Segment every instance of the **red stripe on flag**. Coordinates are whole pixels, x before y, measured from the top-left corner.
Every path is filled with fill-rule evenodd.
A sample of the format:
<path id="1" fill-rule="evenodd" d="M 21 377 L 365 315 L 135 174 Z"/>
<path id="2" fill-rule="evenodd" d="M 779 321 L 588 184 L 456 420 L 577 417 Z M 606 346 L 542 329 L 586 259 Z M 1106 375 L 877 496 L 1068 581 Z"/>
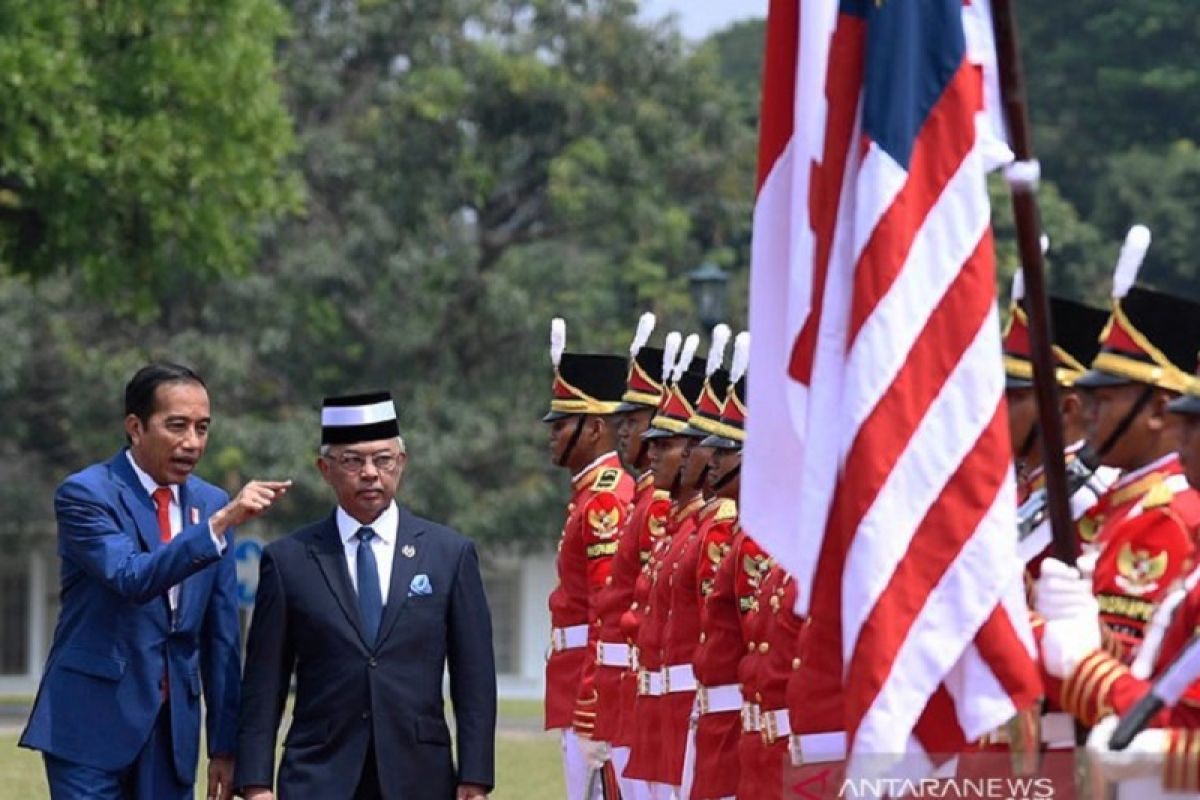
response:
<path id="1" fill-rule="evenodd" d="M 806 385 L 810 382 L 815 353 L 816 335 L 820 325 L 826 280 L 837 223 L 837 218 L 862 84 L 865 59 L 866 20 L 841 14 L 831 40 L 825 93 L 828 105 L 827 122 L 821 163 L 813 165 L 810 179 L 808 203 L 809 221 L 814 237 L 812 308 L 793 344 L 788 370 L 790 378 Z"/>
<path id="2" fill-rule="evenodd" d="M 967 742 L 965 734 L 959 725 L 953 699 L 943 683 L 930 698 L 916 723 L 913 733 L 927 753 L 936 763 L 946 760 L 947 755 L 961 751 Z"/>
<path id="3" fill-rule="evenodd" d="M 965 60 L 926 119 L 916 139 L 905 185 L 872 232 L 856 268 L 848 341 L 852 343 L 865 322 L 880 301 L 888 292 L 902 269 L 912 244 L 930 211 L 975 144 L 974 116 L 982 106 L 982 76 L 978 68 Z"/>
<path id="4" fill-rule="evenodd" d="M 760 134 L 756 194 L 793 136 L 796 75 L 799 40 L 799 0 L 772 0 L 769 7 L 764 60 L 763 86 L 760 113 Z"/>
<path id="5" fill-rule="evenodd" d="M 847 456 L 844 483 L 836 499 L 844 504 L 834 508 L 843 531 L 856 530 L 930 406 L 976 336 L 983 321 L 991 311 L 994 295 L 993 280 L 992 235 L 989 227 L 974 251 L 926 322 L 901 369 L 883 397 L 861 425 Z"/>
<path id="6" fill-rule="evenodd" d="M 853 735 L 889 677 L 898 652 L 930 594 L 959 556 L 962 548 L 991 508 L 1007 474 L 1009 446 L 1005 406 L 1001 400 L 986 428 L 928 512 L 915 533 L 904 555 L 862 627 L 849 663 L 847 702 L 848 731 Z"/>
<path id="7" fill-rule="evenodd" d="M 1015 652 L 1026 652 L 1028 648 L 1015 629 L 1007 611 L 1003 606 L 998 606 L 976 634 L 975 643 L 983 660 L 988 663 L 1001 686 L 1012 699 L 1016 708 L 1021 709 L 1033 703 L 1039 694 L 1037 690 L 1041 685 L 1041 678 L 1038 668 L 1032 659 L 1012 659 L 1011 654 Z"/>

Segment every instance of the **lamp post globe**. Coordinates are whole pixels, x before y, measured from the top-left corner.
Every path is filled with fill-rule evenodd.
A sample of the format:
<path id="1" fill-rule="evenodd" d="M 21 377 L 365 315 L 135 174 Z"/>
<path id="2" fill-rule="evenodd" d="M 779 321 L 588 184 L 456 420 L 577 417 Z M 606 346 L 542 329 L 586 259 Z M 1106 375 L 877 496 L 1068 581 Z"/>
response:
<path id="1" fill-rule="evenodd" d="M 704 330 L 710 330 L 716 325 L 724 320 L 726 315 L 728 275 L 721 267 L 712 262 L 705 262 L 688 273 L 689 287 L 698 318 Z"/>

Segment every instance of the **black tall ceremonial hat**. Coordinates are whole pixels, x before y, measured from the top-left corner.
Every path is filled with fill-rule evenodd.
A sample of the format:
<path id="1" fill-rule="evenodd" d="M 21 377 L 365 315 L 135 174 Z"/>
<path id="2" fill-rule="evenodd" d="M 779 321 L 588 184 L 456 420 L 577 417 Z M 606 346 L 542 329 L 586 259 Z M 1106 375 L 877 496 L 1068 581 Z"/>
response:
<path id="1" fill-rule="evenodd" d="M 551 322 L 551 359 L 555 369 L 550 410 L 542 419 L 547 422 L 573 415 L 605 415 L 615 413 L 620 405 L 621 397 L 625 390 L 627 360 L 618 355 L 565 353 L 565 322 L 557 318 Z"/>
<path id="2" fill-rule="evenodd" d="M 1068 388 L 1086 372 L 1099 347 L 1098 338 L 1108 316 L 1106 311 L 1064 298 L 1052 296 L 1048 298 L 1053 335 L 1052 350 L 1057 384 Z M 1009 318 L 1003 334 L 1003 348 L 1006 389 L 1020 389 L 1033 387 L 1032 346 L 1024 290 L 1023 274 L 1019 271 L 1014 274 Z"/>
<path id="3" fill-rule="evenodd" d="M 664 358 L 664 350 L 645 346 L 656 324 L 656 318 L 653 313 L 647 312 L 641 316 L 633 339 L 630 346 L 630 355 L 626 388 L 618 411 L 625 412 L 656 408 L 662 399 L 664 387 L 662 377 L 662 366 Z"/>
<path id="4" fill-rule="evenodd" d="M 1186 299 L 1134 285 L 1151 240 L 1149 228 L 1135 224 L 1127 234 L 1114 271 L 1111 314 L 1101 335 L 1099 352 L 1092 361 L 1090 371 L 1077 380 L 1076 385 L 1085 389 L 1138 383 L 1177 392 L 1185 392 L 1192 380 L 1191 373 L 1197 349 L 1200 345 L 1200 306 Z"/>
<path id="5" fill-rule="evenodd" d="M 701 446 L 728 450 L 741 448 L 745 438 L 747 383 L 747 369 L 749 360 L 750 334 L 744 331 L 736 337 L 734 347 L 734 353 L 730 370 L 730 380 L 733 382 L 725 396 L 721 409 L 719 420 L 711 426 L 710 434 L 701 442 Z"/>
<path id="6" fill-rule="evenodd" d="M 625 412 L 647 409 L 655 409 L 662 398 L 663 385 L 652 377 L 659 372 L 664 355 L 663 349 L 655 347 L 643 347 L 629 361 L 629 368 L 626 385 L 618 411 Z"/>
<path id="7" fill-rule="evenodd" d="M 1078 386 L 1089 388 L 1139 383 L 1178 392 L 1185 392 L 1193 380 L 1191 372 L 1200 343 L 1200 305 L 1186 299 L 1135 285 L 1122 297 L 1114 301 L 1112 313 L 1100 338 L 1099 352 L 1092 361 L 1091 370 L 1077 381 Z"/>
<path id="8" fill-rule="evenodd" d="M 396 411 L 391 395 L 386 390 L 343 396 L 326 397 L 322 404 L 322 431 L 321 444 L 326 445 L 335 445 L 382 440 L 400 436 Z"/>

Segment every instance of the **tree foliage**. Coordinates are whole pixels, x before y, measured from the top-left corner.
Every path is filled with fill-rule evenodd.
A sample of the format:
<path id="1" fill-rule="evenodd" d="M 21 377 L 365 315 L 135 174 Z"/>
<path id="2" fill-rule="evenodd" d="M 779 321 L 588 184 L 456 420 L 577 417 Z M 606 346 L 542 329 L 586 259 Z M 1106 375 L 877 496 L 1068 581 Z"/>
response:
<path id="1" fill-rule="evenodd" d="M 572 350 L 624 350 L 639 311 L 653 307 L 667 324 L 693 326 L 685 273 L 708 257 L 745 272 L 756 132 L 735 112 L 739 97 L 722 79 L 713 52 L 688 46 L 673 27 L 640 23 L 630 2 L 289 2 L 292 33 L 278 54 L 285 97 L 295 120 L 307 210 L 270 230 L 255 270 L 234 280 L 186 273 L 159 289 L 163 309 L 147 321 L 97 311 L 54 282 L 9 285 L 12 310 L 35 305 L 63 323 L 40 355 L 14 368 L 47 370 L 70 387 L 91 380 L 92 409 L 66 408 L 64 424 L 87 435 L 66 437 L 70 447 L 44 453 L 44 472 L 59 474 L 119 446 L 119 385 L 142 358 L 167 355 L 201 368 L 212 390 L 215 422 L 203 474 L 229 486 L 254 475 L 295 477 L 299 485 L 269 524 L 278 532 L 325 511 L 331 502 L 312 465 L 319 431 L 317 409 L 322 395 L 382 386 L 395 392 L 411 455 L 403 493 L 412 505 L 485 540 L 549 541 L 560 527 L 562 476 L 547 464 L 541 415 L 549 401 L 548 319 L 565 314 Z"/>
<path id="2" fill-rule="evenodd" d="M 0 0 L 0 230 L 0 270 L 43 277 L 63 268 L 80 272 L 84 285 L 106 299 L 146 307 L 183 272 L 210 278 L 242 272 L 252 263 L 265 220 L 298 207 L 299 187 L 281 167 L 292 146 L 291 124 L 274 77 L 274 44 L 286 30 L 285 16 L 275 0 Z"/>

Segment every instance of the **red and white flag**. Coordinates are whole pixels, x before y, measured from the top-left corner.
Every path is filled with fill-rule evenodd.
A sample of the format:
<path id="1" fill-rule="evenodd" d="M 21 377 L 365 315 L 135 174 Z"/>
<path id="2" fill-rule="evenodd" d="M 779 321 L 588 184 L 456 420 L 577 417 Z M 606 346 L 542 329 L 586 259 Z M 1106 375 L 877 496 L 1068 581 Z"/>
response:
<path id="1" fill-rule="evenodd" d="M 812 615 L 811 625 L 839 626 L 851 776 L 921 777 L 933 767 L 929 755 L 950 751 L 998 726 L 1040 694 L 1016 551 L 1015 492 L 1008 439 L 986 172 L 1012 157 L 999 134 L 989 10 L 982 0 L 772 0 L 770 9 L 751 280 L 752 379 L 741 510 L 746 528 L 798 580 L 801 613 Z"/>

